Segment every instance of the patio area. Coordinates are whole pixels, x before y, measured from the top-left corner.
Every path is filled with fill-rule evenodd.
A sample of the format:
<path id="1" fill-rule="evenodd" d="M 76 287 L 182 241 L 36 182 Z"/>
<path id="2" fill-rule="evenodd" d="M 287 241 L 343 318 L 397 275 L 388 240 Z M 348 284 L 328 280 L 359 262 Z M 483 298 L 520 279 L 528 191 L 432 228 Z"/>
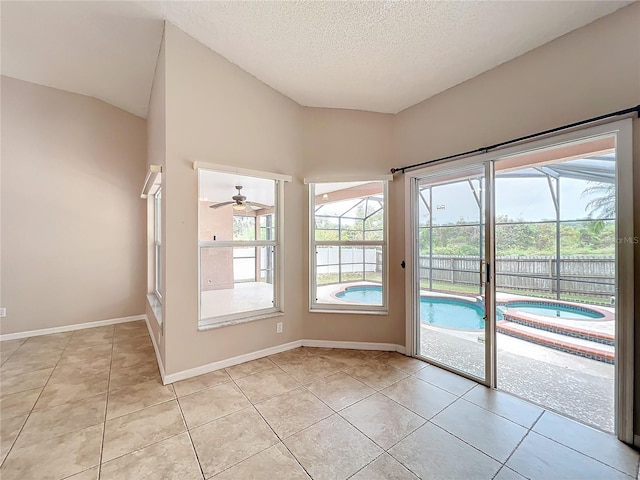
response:
<path id="1" fill-rule="evenodd" d="M 498 388 L 607 432 L 613 432 L 614 404 L 614 365 L 560 351 L 502 334 L 497 333 Z M 462 335 L 454 335 L 443 329 L 422 324 L 421 349 L 426 351 L 443 363 L 454 364 L 479 376 L 484 374 L 480 361 L 484 359 L 484 344 L 478 342 L 476 333 L 476 341 Z"/>

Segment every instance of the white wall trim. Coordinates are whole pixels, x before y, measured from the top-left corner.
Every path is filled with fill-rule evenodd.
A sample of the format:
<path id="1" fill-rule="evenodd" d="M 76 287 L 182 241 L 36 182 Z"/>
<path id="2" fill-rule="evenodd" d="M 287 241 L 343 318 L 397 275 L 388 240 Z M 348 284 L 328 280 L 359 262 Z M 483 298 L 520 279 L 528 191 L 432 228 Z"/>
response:
<path id="1" fill-rule="evenodd" d="M 303 346 L 312 347 L 370 350 L 395 351 L 404 354 L 406 348 L 400 345 L 387 343 L 358 342 L 340 341 L 315 340 L 299 340 L 233 357 L 227 359 L 171 374 L 167 375 L 161 370 L 163 378 L 163 384 L 168 384 L 239 364 Z"/>
<path id="2" fill-rule="evenodd" d="M 230 367 L 239 364 L 296 348 L 301 347 L 303 343 L 299 340 L 279 345 L 222 360 L 186 370 L 163 376 L 163 384 L 168 384 L 200 375 L 224 368 Z"/>
<path id="3" fill-rule="evenodd" d="M 403 353 L 405 352 L 405 347 L 400 345 L 388 343 L 361 342 L 341 341 L 316 340 L 302 340 L 302 346 L 309 347 L 331 348 L 342 349 L 371 350 L 389 351 Z"/>
<path id="4" fill-rule="evenodd" d="M 348 182 L 366 182 L 385 181 L 392 182 L 394 179 L 394 175 L 390 174 L 382 174 L 378 175 L 372 174 L 365 174 L 361 175 L 338 175 L 315 177 L 309 177 L 302 179 L 305 185 L 313 183 L 333 183 L 337 182 L 341 183 Z"/>
<path id="5" fill-rule="evenodd" d="M 146 320 L 146 315 L 143 314 L 137 315 L 84 323 L 34 330 L 12 333 L 0 335 L 0 341 L 19 339 L 42 335 L 52 334 L 104 326 L 141 320 Z"/>
<path id="6" fill-rule="evenodd" d="M 257 177 L 286 182 L 292 182 L 292 176 L 243 168 L 237 167 L 230 165 L 224 165 L 198 161 L 194 161 L 192 165 L 194 170 L 211 170 L 220 172 L 231 173 L 248 176 Z"/>
<path id="7" fill-rule="evenodd" d="M 167 384 L 164 379 L 165 379 L 165 372 L 163 364 L 158 345 L 157 345 L 153 330 L 150 324 L 149 318 L 145 315 L 144 319 L 152 342 L 156 357 L 157 362 L 162 379 L 163 385 Z"/>

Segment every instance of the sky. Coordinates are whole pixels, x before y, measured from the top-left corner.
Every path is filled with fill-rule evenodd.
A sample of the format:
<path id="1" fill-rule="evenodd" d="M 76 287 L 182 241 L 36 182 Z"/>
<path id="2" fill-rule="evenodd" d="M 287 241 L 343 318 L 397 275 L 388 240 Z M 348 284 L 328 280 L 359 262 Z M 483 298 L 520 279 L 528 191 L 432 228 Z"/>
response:
<path id="1" fill-rule="evenodd" d="M 496 215 L 501 216 L 507 216 L 512 219 L 521 219 L 529 221 L 555 220 L 556 214 L 548 183 L 545 177 L 539 178 L 496 178 Z M 464 181 L 452 184 L 433 187 L 434 223 L 442 224 L 454 223 L 462 218 L 471 222 L 477 222 L 479 214 L 477 204 L 468 182 Z M 583 195 L 584 190 L 594 183 L 568 178 L 560 178 L 560 204 L 561 220 L 569 220 L 584 219 L 588 217 L 587 203 L 597 195 Z M 479 181 L 474 181 L 477 189 Z"/>

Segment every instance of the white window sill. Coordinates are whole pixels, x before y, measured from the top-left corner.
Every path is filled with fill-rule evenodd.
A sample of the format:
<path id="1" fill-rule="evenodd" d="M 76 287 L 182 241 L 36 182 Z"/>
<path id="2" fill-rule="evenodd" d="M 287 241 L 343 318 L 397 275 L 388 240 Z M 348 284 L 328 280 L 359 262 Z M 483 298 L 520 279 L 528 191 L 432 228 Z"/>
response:
<path id="1" fill-rule="evenodd" d="M 162 304 L 158 298 L 155 293 L 148 293 L 147 296 L 148 303 L 156 319 L 157 323 L 161 326 L 163 321 L 162 314 Z"/>
<path id="2" fill-rule="evenodd" d="M 388 315 L 388 310 L 361 310 L 330 308 L 309 308 L 309 313 L 329 313 L 348 314 L 373 315 L 384 316 Z"/>
<path id="3" fill-rule="evenodd" d="M 274 317 L 283 316 L 285 312 L 281 311 L 276 311 L 258 315 L 229 320 L 217 321 L 211 319 L 200 321 L 198 328 L 199 331 L 205 331 L 237 325 L 248 323 Z"/>

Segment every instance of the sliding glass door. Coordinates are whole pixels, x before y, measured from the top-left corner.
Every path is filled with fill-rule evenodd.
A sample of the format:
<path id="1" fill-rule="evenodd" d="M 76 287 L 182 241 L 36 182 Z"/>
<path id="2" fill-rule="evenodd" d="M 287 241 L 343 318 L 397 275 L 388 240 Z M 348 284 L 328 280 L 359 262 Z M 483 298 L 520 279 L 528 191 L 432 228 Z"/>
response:
<path id="1" fill-rule="evenodd" d="M 632 443 L 633 393 L 633 250 L 639 239 L 633 236 L 633 185 L 630 124 L 623 121 L 503 150 L 499 154 L 485 154 L 412 172 L 407 176 L 408 218 L 411 228 L 407 247 L 410 252 L 407 339 L 410 353 L 436 365 L 492 387 L 496 387 L 600 429 L 617 434 L 620 439 Z"/>
<path id="2" fill-rule="evenodd" d="M 414 178 L 413 195 L 415 206 L 415 270 L 417 274 L 416 294 L 414 298 L 414 309 L 418 321 L 416 325 L 417 355 L 442 366 L 485 383 L 489 382 L 488 357 L 489 312 L 491 294 L 485 281 L 487 270 L 486 256 L 487 242 L 485 217 L 487 217 L 486 184 L 490 165 L 486 163 L 467 166 Z"/>
<path id="3" fill-rule="evenodd" d="M 495 161 L 496 235 L 497 341 L 497 387 L 605 431 L 615 432 L 616 282 L 616 159 L 615 136 L 607 135 L 506 156 Z"/>

